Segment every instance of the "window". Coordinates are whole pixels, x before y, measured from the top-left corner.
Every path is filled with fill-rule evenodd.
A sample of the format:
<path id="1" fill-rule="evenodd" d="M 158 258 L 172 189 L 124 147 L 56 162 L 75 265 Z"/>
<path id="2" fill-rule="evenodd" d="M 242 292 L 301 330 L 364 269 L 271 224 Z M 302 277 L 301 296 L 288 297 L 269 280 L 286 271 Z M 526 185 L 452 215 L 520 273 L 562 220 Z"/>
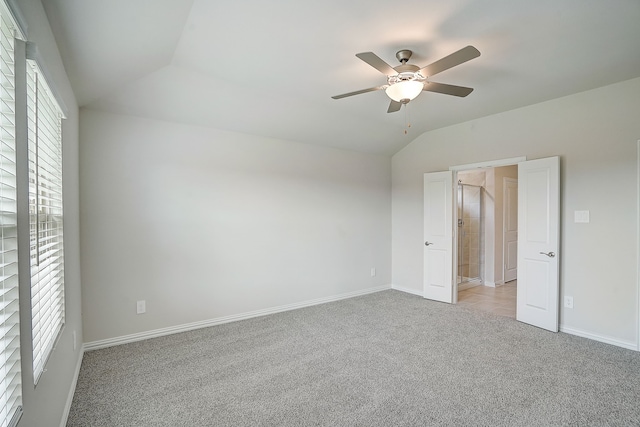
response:
<path id="1" fill-rule="evenodd" d="M 34 379 L 36 383 L 44 370 L 44 366 L 64 325 L 64 271 L 62 181 L 62 132 L 61 127 L 62 113 L 35 60 L 27 60 L 27 110 L 28 132 L 29 196 L 31 287 L 33 351 L 33 365 Z"/>
<path id="2" fill-rule="evenodd" d="M 0 252 L 0 427 L 12 426 L 16 424 L 21 414 L 21 384 L 19 334 L 17 229 L 16 178 L 15 135 L 15 112 L 14 101 L 15 97 L 14 60 L 14 39 L 15 27 L 4 4 L 0 2 L 0 237 L 1 241 Z"/>

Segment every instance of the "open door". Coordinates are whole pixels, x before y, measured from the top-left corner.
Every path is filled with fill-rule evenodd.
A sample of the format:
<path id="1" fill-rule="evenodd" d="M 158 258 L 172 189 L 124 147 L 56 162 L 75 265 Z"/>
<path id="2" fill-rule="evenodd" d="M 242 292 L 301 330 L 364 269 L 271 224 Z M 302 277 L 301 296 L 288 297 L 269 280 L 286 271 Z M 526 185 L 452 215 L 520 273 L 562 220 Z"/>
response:
<path id="1" fill-rule="evenodd" d="M 503 260 L 504 284 L 517 279 L 517 253 L 518 231 L 518 211 L 517 207 L 518 201 L 518 180 L 511 178 L 504 178 L 503 193 Z"/>
<path id="2" fill-rule="evenodd" d="M 424 297 L 430 299 L 449 303 L 453 303 L 453 230 L 452 226 L 453 218 L 453 200 L 452 193 L 453 171 L 429 173 L 424 175 L 424 237 L 425 241 L 424 252 Z"/>
<path id="3" fill-rule="evenodd" d="M 559 156 L 522 162 L 518 164 L 518 237 L 517 304 L 516 319 L 520 321 L 555 332 L 558 332 L 559 304 L 559 201 L 559 169 L 560 165 Z"/>

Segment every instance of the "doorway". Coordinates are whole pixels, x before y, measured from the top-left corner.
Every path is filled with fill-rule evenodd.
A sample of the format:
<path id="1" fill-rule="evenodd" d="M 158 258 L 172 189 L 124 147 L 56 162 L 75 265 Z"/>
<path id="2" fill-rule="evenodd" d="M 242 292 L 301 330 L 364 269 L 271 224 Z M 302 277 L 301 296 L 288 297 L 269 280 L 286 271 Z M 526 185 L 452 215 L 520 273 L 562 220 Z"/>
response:
<path id="1" fill-rule="evenodd" d="M 516 318 L 517 288 L 517 210 L 517 184 L 518 170 L 516 164 L 458 171 L 456 177 L 458 182 L 456 215 L 457 271 L 457 303 L 468 308 L 485 311 L 512 318 Z"/>
<path id="2" fill-rule="evenodd" d="M 457 272 L 457 229 L 453 224 L 457 217 L 454 200 L 454 184 L 457 180 L 458 172 L 473 169 L 485 169 L 517 164 L 518 175 L 517 232 L 517 291 L 516 320 L 557 333 L 559 324 L 559 275 L 560 179 L 560 156 L 531 160 L 513 159 L 450 167 L 448 171 L 424 173 L 424 203 L 423 298 L 449 303 L 457 303 L 458 285 L 455 279 Z M 495 261 L 482 263 L 486 268 L 482 286 L 495 287 L 499 276 L 504 283 L 504 268 L 494 268 L 499 264 Z M 495 233 L 485 233 L 485 249 L 493 244 L 492 252 L 496 258 L 502 253 L 494 249 L 503 242 L 495 239 Z M 498 215 L 500 211 L 494 209 L 493 214 Z M 488 178 L 485 189 L 490 187 Z M 484 201 L 490 201 L 491 197 L 485 197 Z M 494 175 L 493 184 L 497 184 Z"/>

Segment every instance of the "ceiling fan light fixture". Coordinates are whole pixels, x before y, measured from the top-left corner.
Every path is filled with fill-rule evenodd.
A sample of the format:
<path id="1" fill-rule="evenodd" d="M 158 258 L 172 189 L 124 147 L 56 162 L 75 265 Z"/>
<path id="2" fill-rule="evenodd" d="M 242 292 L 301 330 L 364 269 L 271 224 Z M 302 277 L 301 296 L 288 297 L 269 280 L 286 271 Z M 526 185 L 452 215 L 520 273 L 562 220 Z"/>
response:
<path id="1" fill-rule="evenodd" d="M 437 83 L 427 79 L 432 76 L 480 56 L 480 52 L 474 46 L 467 46 L 424 67 L 407 63 L 413 53 L 408 48 L 397 52 L 396 57 L 401 64 L 393 68 L 373 52 L 364 52 L 356 54 L 358 58 L 377 70 L 387 77 L 387 84 L 382 85 L 334 96 L 333 99 L 339 99 L 370 92 L 384 90 L 391 100 L 387 113 L 391 113 L 399 111 L 402 105 L 408 103 L 419 95 L 423 91 L 435 92 L 464 98 L 472 92 L 473 88 Z"/>
<path id="2" fill-rule="evenodd" d="M 397 102 L 402 102 L 406 103 L 416 98 L 422 91 L 424 87 L 423 83 L 419 81 L 411 80 L 406 81 L 400 81 L 391 85 L 387 87 L 385 91 L 388 96 L 393 100 Z"/>

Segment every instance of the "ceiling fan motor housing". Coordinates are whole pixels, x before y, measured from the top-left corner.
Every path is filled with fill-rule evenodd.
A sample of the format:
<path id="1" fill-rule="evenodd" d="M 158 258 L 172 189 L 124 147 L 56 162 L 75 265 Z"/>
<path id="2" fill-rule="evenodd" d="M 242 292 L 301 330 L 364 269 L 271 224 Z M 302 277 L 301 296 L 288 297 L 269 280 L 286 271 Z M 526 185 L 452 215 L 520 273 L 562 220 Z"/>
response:
<path id="1" fill-rule="evenodd" d="M 389 86 L 386 90 L 388 96 L 393 100 L 402 104 L 408 104 L 422 89 L 422 82 L 426 79 L 419 72 L 419 66 L 408 64 L 407 63 L 413 53 L 409 50 L 401 50 L 396 53 L 396 57 L 402 64 L 393 68 L 398 74 L 387 76 L 387 81 Z M 393 86 L 399 83 L 404 83 L 407 82 L 414 82 L 416 83 L 405 83 L 412 86 L 411 90 L 406 85 Z"/>
<path id="2" fill-rule="evenodd" d="M 414 65 L 410 65 L 406 64 L 394 68 L 394 70 L 398 72 L 396 75 L 388 76 L 388 84 L 391 85 L 399 82 L 406 81 L 414 81 L 412 80 L 422 81 L 426 78 L 418 72 L 419 68 Z"/>
<path id="3" fill-rule="evenodd" d="M 388 84 L 392 85 L 399 82 L 406 81 L 418 80 L 420 81 L 425 79 L 425 76 L 422 76 L 418 71 L 421 69 L 417 66 L 412 64 L 406 64 L 412 55 L 412 51 L 407 49 L 397 51 L 396 57 L 402 64 L 392 68 L 399 74 L 388 76 Z"/>
<path id="4" fill-rule="evenodd" d="M 404 64 L 410 59 L 412 55 L 412 51 L 407 49 L 403 49 L 405 50 L 401 50 L 396 53 L 396 57 L 398 61 Z"/>

